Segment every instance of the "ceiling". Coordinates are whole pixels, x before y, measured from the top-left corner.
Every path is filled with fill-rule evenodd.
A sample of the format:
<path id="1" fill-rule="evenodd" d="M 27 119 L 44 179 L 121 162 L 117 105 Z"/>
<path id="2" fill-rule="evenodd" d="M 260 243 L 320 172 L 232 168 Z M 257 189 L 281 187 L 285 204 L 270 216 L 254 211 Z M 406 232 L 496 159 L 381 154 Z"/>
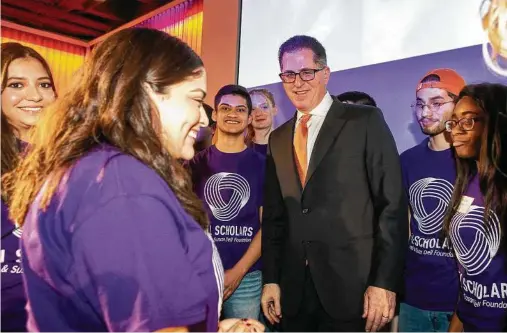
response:
<path id="1" fill-rule="evenodd" d="M 106 33 L 128 22 L 164 5 L 174 0 L 1 0 L 1 18 L 8 21 L 33 28 L 56 33 L 86 41 L 89 41 Z"/>

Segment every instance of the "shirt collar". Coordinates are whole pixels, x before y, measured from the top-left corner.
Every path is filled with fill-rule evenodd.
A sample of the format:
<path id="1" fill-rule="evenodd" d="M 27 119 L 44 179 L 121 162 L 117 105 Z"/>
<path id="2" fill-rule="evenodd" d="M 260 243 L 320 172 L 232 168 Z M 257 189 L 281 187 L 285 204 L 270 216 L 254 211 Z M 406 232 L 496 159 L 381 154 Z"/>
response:
<path id="1" fill-rule="evenodd" d="M 322 100 L 313 110 L 308 113 L 313 116 L 324 117 L 326 116 L 333 102 L 333 100 L 329 92 L 327 92 Z M 305 113 L 302 112 L 298 110 L 297 113 L 297 121 L 301 120 L 300 119 Z"/>

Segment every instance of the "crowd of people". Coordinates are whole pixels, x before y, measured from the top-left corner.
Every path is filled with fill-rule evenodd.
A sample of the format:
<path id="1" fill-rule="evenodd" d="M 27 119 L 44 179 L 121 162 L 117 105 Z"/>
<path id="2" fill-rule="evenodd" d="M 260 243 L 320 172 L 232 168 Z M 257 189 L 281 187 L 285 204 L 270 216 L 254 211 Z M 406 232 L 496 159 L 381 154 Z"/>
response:
<path id="1" fill-rule="evenodd" d="M 203 103 L 207 93 L 206 70 L 199 56 L 186 43 L 159 30 L 132 27 L 113 34 L 96 47 L 77 74 L 72 86 L 59 96 L 48 64 L 35 50 L 17 43 L 2 43 L 2 149 L 2 229 L 1 330 L 6 331 L 203 331 L 238 332 L 289 331 L 507 331 L 507 249 L 504 231 L 507 219 L 507 86 L 493 83 L 469 84 L 453 69 L 437 68 L 422 75 L 414 90 L 413 110 L 426 140 L 399 155 L 392 133 L 373 97 L 355 90 L 332 96 L 327 87 L 331 73 L 324 46 L 313 37 L 301 35 L 291 37 L 279 47 L 280 80 L 294 111 L 292 118 L 275 129 L 274 120 L 278 113 L 275 97 L 268 89 L 248 89 L 236 84 L 225 85 L 215 94 L 213 106 Z"/>

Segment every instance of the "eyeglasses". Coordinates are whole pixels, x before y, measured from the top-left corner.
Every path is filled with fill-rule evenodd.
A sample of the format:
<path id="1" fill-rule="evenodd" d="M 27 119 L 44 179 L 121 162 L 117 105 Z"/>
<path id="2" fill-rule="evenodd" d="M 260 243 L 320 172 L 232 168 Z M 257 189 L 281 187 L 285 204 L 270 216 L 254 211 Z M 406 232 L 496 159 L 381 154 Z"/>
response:
<path id="1" fill-rule="evenodd" d="M 302 81 L 310 81 L 314 79 L 315 77 L 315 73 L 316 73 L 324 69 L 325 67 L 317 69 L 304 69 L 299 72 L 287 71 L 279 74 L 279 76 L 284 83 L 292 83 L 296 81 L 296 76 L 297 78 L 298 74 Z"/>
<path id="2" fill-rule="evenodd" d="M 475 123 L 476 122 L 481 120 L 483 118 L 476 117 L 473 117 L 469 118 L 462 118 L 458 120 L 449 120 L 445 122 L 445 128 L 447 132 L 452 132 L 453 129 L 458 125 L 460 129 L 464 131 L 469 131 L 473 130 Z"/>
<path id="3" fill-rule="evenodd" d="M 427 104 L 420 102 L 413 103 L 411 106 L 414 110 L 416 112 L 422 112 L 426 106 L 430 111 L 434 112 L 438 111 L 442 106 L 449 103 L 453 103 L 452 99 L 451 101 L 441 102 L 434 102 Z"/>

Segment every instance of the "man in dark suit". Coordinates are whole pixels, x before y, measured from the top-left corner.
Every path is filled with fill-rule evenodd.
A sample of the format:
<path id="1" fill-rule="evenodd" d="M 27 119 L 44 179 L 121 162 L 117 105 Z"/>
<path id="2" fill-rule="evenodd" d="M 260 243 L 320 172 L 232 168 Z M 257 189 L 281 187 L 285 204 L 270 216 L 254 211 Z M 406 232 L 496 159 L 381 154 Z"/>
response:
<path id="1" fill-rule="evenodd" d="M 270 137 L 267 158 L 263 220 L 262 254 L 264 283 L 262 302 L 263 311 L 270 323 L 280 323 L 284 331 L 377 331 L 394 317 L 395 294 L 400 285 L 408 236 L 407 221 L 408 212 L 402 184 L 399 158 L 394 139 L 378 108 L 342 103 L 330 96 L 326 88 L 330 74 L 324 47 L 314 38 L 306 36 L 294 36 L 281 45 L 279 52 L 280 74 L 285 91 L 297 110 L 294 117 L 274 131 Z"/>

